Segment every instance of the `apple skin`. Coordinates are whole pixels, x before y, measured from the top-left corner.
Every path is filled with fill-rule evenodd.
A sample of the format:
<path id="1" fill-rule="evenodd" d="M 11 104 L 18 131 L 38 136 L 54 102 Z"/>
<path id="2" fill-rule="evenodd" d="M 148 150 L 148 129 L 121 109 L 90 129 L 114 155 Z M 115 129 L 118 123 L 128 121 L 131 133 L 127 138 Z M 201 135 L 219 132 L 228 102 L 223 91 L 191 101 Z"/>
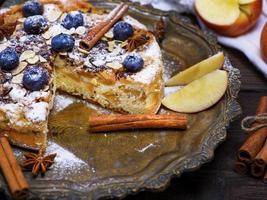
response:
<path id="1" fill-rule="evenodd" d="M 247 10 L 252 15 L 246 15 L 245 13 L 241 11 L 239 17 L 233 24 L 229 25 L 219 25 L 208 22 L 207 20 L 202 17 L 195 7 L 196 12 L 199 17 L 207 27 L 213 30 L 219 34 L 226 36 L 235 37 L 243 34 L 250 30 L 256 23 L 259 18 L 261 14 L 263 5 L 262 0 L 255 0 L 255 1 L 249 4 L 243 6 L 246 6 Z"/>
<path id="2" fill-rule="evenodd" d="M 260 40 L 261 49 L 262 57 L 266 64 L 267 62 L 267 22 L 263 28 L 261 35 L 261 42 Z"/>

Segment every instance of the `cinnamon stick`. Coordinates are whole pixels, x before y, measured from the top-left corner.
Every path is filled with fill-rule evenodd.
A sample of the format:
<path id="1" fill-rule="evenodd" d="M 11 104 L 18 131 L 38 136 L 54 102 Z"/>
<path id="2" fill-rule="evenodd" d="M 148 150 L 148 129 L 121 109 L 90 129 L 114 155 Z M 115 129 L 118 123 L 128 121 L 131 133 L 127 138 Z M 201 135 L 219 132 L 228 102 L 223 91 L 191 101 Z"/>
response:
<path id="1" fill-rule="evenodd" d="M 90 132 L 105 132 L 122 130 L 137 129 L 142 129 L 151 128 L 155 129 L 159 128 L 176 129 L 186 129 L 187 127 L 187 117 L 184 115 L 103 115 L 99 116 L 93 116 L 89 118 Z"/>
<path id="2" fill-rule="evenodd" d="M 255 158 L 251 166 L 251 174 L 255 177 L 262 177 L 264 174 L 267 162 L 267 141 L 265 141 L 265 143 L 261 150 L 260 151 Z M 264 129 L 266 129 L 265 131 L 267 132 L 267 128 Z"/>
<path id="3" fill-rule="evenodd" d="M 243 145 L 240 148 L 237 155 L 239 160 L 247 163 L 251 163 L 258 153 L 262 148 L 264 144 L 267 137 L 267 133 L 266 128 L 262 128 L 250 134 Z M 267 112 L 267 96 L 264 96 L 260 98 L 257 109 L 256 114 L 260 114 L 265 113 Z M 256 125 L 255 123 L 254 126 Z"/>
<path id="4" fill-rule="evenodd" d="M 248 170 L 248 167 L 246 163 L 240 161 L 236 161 L 234 165 L 234 170 L 238 173 L 242 175 L 247 174 Z"/>
<path id="5" fill-rule="evenodd" d="M 149 114 L 143 114 L 125 115 L 121 115 L 117 114 L 115 115 L 101 115 L 91 116 L 89 119 L 89 123 L 91 127 L 96 126 L 103 125 L 114 124 L 130 122 L 136 121 L 153 120 L 185 120 L 187 119 L 186 115 L 180 114 L 161 115 Z"/>
<path id="6" fill-rule="evenodd" d="M 1 137 L 0 140 L 0 165 L 1 169 L 9 187 L 11 193 L 14 199 L 25 199 L 27 196 L 29 190 L 29 186 L 25 178 L 17 161 L 6 137 Z"/>
<path id="7" fill-rule="evenodd" d="M 124 14 L 128 11 L 128 5 L 124 4 L 121 4 L 116 7 L 116 8 L 112 10 L 105 21 L 97 25 L 89 31 L 87 35 L 83 38 L 80 43 L 80 47 L 87 50 L 88 51 L 102 38 L 105 33 L 109 31 L 112 26 L 120 19 L 122 18 Z"/>

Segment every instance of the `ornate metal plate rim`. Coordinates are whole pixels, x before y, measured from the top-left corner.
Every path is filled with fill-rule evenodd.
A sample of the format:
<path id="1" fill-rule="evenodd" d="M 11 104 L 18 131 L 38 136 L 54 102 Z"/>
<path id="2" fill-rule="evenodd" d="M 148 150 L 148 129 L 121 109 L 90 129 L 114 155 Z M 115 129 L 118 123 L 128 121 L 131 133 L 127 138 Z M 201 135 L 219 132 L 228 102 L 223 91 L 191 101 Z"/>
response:
<path id="1" fill-rule="evenodd" d="M 240 77 L 240 71 L 232 66 L 227 56 L 226 57 L 225 68 L 229 73 L 229 86 L 224 101 L 225 115 L 220 117 L 220 122 L 213 125 L 210 129 L 209 137 L 206 137 L 202 144 L 201 149 L 194 153 L 192 157 L 179 161 L 175 159 L 170 162 L 160 173 L 148 178 L 144 181 L 127 182 L 119 180 L 114 180 L 119 177 L 114 177 L 113 182 L 110 182 L 111 177 L 104 179 L 109 180 L 100 184 L 92 184 L 89 191 L 85 189 L 89 186 L 68 181 L 45 180 L 52 186 L 54 185 L 57 189 L 56 191 L 47 191 L 47 188 L 43 188 L 36 180 L 36 184 L 32 186 L 33 196 L 38 193 L 38 196 L 42 198 L 59 199 L 68 196 L 75 196 L 81 199 L 95 199 L 111 197 L 123 198 L 125 196 L 129 194 L 136 193 L 142 190 L 162 190 L 167 187 L 172 177 L 177 176 L 179 177 L 183 172 L 189 171 L 193 171 L 201 167 L 205 163 L 210 161 L 213 157 L 215 148 L 226 139 L 226 128 L 229 124 L 237 115 L 241 114 L 241 109 L 236 99 L 241 86 Z M 131 9 L 141 10 L 145 12 L 160 16 L 168 17 L 173 23 L 183 27 L 193 32 L 208 42 L 213 53 L 218 51 L 222 48 L 217 43 L 216 36 L 211 31 L 207 30 L 200 31 L 197 27 L 189 23 L 188 19 L 179 15 L 175 12 L 166 12 L 157 10 L 147 6 L 141 6 L 138 4 L 130 2 L 127 0 L 125 2 L 129 3 Z M 104 4 L 109 3 L 117 3 L 122 1 L 111 0 L 106 2 L 94 1 L 92 3 Z M 79 187 L 79 188 L 83 188 L 83 191 L 74 189 Z M 168 168 L 171 164 L 172 166 Z"/>

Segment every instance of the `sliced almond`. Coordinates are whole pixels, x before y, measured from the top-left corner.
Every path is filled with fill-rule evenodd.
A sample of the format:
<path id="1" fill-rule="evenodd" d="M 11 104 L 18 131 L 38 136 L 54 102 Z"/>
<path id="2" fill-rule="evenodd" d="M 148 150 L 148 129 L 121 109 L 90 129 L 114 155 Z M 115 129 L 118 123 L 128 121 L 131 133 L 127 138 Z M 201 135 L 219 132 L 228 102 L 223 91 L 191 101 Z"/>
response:
<path id="1" fill-rule="evenodd" d="M 25 18 L 21 18 L 17 20 L 18 22 L 23 23 L 25 23 L 23 22 L 27 19 Z"/>
<path id="2" fill-rule="evenodd" d="M 127 39 L 126 41 L 123 41 L 120 45 L 121 48 L 125 47 L 128 43 Z"/>
<path id="3" fill-rule="evenodd" d="M 46 40 L 50 39 L 52 37 L 52 33 L 50 29 L 48 30 L 44 33 L 42 35 Z"/>
<path id="4" fill-rule="evenodd" d="M 75 33 L 75 28 L 74 27 L 69 30 L 67 30 L 67 29 L 63 31 L 63 33 L 71 35 Z"/>
<path id="5" fill-rule="evenodd" d="M 49 85 L 46 85 L 42 90 L 46 92 L 49 91 L 50 88 Z"/>
<path id="6" fill-rule="evenodd" d="M 84 54 L 89 55 L 89 51 L 87 51 L 81 48 L 78 48 L 79 52 L 84 53 Z"/>
<path id="7" fill-rule="evenodd" d="M 20 56 L 20 61 L 22 61 L 35 57 L 35 55 L 36 55 L 34 51 L 31 50 L 27 50 L 23 52 Z"/>
<path id="8" fill-rule="evenodd" d="M 54 25 L 56 26 L 52 26 L 49 31 L 50 31 L 53 37 L 61 33 L 63 33 L 63 29 L 64 30 L 62 26 L 60 25 Z"/>
<path id="9" fill-rule="evenodd" d="M 111 52 L 112 52 L 115 46 L 115 41 L 111 41 L 109 42 L 108 43 L 108 51 Z"/>
<path id="10" fill-rule="evenodd" d="M 109 40 L 105 37 L 102 37 L 101 40 L 103 41 L 107 41 Z"/>
<path id="11" fill-rule="evenodd" d="M 51 44 L 52 39 L 50 39 L 46 41 L 47 46 L 48 45 L 52 45 Z"/>
<path id="12" fill-rule="evenodd" d="M 19 74 L 15 76 L 14 75 L 11 81 L 13 83 L 18 84 L 22 83 L 23 75 L 23 73 L 21 73 Z"/>
<path id="13" fill-rule="evenodd" d="M 83 26 L 79 26 L 75 31 L 76 34 L 80 35 L 84 35 L 86 32 L 86 28 Z"/>
<path id="14" fill-rule="evenodd" d="M 47 62 L 47 60 L 43 57 L 40 55 L 39 54 L 39 58 L 40 62 Z"/>
<path id="15" fill-rule="evenodd" d="M 59 55 L 66 56 L 69 54 L 66 52 L 60 52 Z"/>
<path id="16" fill-rule="evenodd" d="M 27 59 L 27 62 L 30 64 L 36 64 L 39 60 L 39 56 L 37 55 L 32 58 Z"/>
<path id="17" fill-rule="evenodd" d="M 55 6 L 56 7 L 51 8 L 47 13 L 46 16 L 48 21 L 50 22 L 54 22 L 58 20 L 62 14 L 62 12 L 59 8 Z"/>
<path id="18" fill-rule="evenodd" d="M 28 63 L 26 62 L 22 62 L 24 61 L 20 62 L 18 67 L 12 71 L 12 75 L 15 76 L 20 73 L 27 67 Z"/>
<path id="19" fill-rule="evenodd" d="M 113 69 L 117 70 L 122 68 L 123 67 L 122 64 L 121 64 L 117 62 L 111 62 L 113 63 L 108 63 L 105 65 Z"/>
<path id="20" fill-rule="evenodd" d="M 60 21 L 63 21 L 67 15 L 67 13 L 63 13 L 60 18 Z"/>
<path id="21" fill-rule="evenodd" d="M 113 39 L 112 38 L 114 37 L 113 30 L 114 29 L 110 29 L 104 36 L 107 38 Z"/>

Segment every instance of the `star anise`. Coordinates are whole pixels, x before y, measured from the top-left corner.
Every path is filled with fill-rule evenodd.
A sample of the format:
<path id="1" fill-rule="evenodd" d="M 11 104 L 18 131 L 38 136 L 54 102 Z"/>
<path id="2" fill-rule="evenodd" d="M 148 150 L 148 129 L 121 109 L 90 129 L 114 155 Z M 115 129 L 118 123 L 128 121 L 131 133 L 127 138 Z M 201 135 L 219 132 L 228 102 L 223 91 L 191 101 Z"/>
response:
<path id="1" fill-rule="evenodd" d="M 46 148 L 42 147 L 38 150 L 40 151 L 36 154 L 32 153 L 28 153 L 24 154 L 25 159 L 23 163 L 22 162 L 22 167 L 25 169 L 31 170 L 32 175 L 35 176 L 37 176 L 41 171 L 41 174 L 45 174 L 47 170 L 54 162 L 54 160 L 57 154 L 56 153 L 48 155 L 45 156 L 45 149 Z"/>
<path id="2" fill-rule="evenodd" d="M 162 18 L 158 21 L 157 22 L 154 28 L 153 33 L 155 36 L 158 42 L 162 42 L 163 38 L 164 40 L 165 34 L 165 24 L 163 18 Z"/>
<path id="3" fill-rule="evenodd" d="M 150 35 L 146 31 L 142 30 L 137 30 L 132 37 L 128 39 L 128 44 L 126 45 L 126 49 L 131 52 L 132 51 L 141 46 L 147 43 L 150 39 Z"/>

